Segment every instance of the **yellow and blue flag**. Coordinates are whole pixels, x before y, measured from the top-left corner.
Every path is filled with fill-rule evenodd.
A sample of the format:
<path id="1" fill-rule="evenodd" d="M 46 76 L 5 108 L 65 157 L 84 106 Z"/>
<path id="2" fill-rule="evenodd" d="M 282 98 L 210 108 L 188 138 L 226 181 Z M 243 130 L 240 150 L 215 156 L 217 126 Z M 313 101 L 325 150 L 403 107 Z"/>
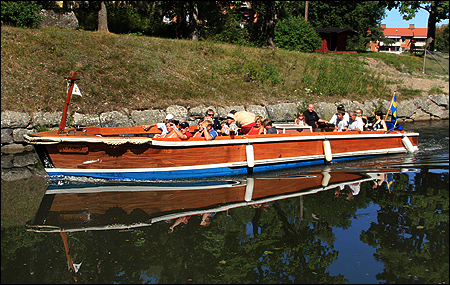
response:
<path id="1" fill-rule="evenodd" d="M 394 94 L 392 101 L 391 107 L 390 109 L 392 113 L 392 117 L 391 122 L 395 125 L 397 121 L 397 105 L 395 93 Z"/>

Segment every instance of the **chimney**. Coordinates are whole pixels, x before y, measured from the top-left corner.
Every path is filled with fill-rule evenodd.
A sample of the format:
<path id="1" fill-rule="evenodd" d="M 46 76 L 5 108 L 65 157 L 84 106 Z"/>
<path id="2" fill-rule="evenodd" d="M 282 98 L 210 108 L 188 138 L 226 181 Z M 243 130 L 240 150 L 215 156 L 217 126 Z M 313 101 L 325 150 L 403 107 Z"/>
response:
<path id="1" fill-rule="evenodd" d="M 381 28 L 383 29 L 386 29 L 386 24 L 381 24 Z"/>
<path id="2" fill-rule="evenodd" d="M 409 24 L 409 29 L 415 29 L 415 25 L 413 24 Z"/>

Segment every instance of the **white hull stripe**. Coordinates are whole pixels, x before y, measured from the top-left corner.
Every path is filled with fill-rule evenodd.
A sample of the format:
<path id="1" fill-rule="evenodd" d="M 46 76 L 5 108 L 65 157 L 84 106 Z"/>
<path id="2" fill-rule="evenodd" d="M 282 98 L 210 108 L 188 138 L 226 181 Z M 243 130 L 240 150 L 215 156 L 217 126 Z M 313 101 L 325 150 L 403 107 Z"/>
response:
<path id="1" fill-rule="evenodd" d="M 55 168 L 44 168 L 49 173 L 58 173 L 62 172 L 69 173 L 114 173 L 121 172 L 125 173 L 138 172 L 155 172 L 178 171 L 187 171 L 192 170 L 221 168 L 228 167 L 232 168 L 239 167 L 246 167 L 248 162 L 244 161 L 243 162 L 227 163 L 189 166 L 171 167 L 149 168 L 127 168 L 105 169 L 100 168 L 92 169 Z M 333 158 L 360 156 L 365 156 L 394 153 L 403 153 L 407 152 L 405 148 L 401 147 L 396 148 L 380 149 L 379 150 L 361 151 L 342 153 L 334 153 Z M 313 156 L 303 156 L 286 158 L 282 158 L 262 160 L 255 160 L 255 166 L 265 165 L 270 164 L 285 163 L 301 161 L 324 159 L 324 155 L 315 155 Z M 419 147 L 415 147 L 416 151 Z"/>

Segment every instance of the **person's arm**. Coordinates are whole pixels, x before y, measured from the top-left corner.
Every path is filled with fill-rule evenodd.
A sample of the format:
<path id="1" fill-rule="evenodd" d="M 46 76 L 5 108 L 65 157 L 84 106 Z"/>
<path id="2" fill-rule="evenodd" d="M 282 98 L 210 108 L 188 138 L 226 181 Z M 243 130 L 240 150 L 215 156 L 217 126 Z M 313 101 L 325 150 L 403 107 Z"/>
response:
<path id="1" fill-rule="evenodd" d="M 175 133 L 178 137 L 179 138 L 183 140 L 184 140 L 188 139 L 187 135 L 184 134 L 176 128 L 173 129 Z"/>
<path id="2" fill-rule="evenodd" d="M 385 131 L 387 131 L 387 126 L 384 120 L 381 120 L 381 124 L 382 124 L 384 132 Z"/>
<path id="3" fill-rule="evenodd" d="M 203 135 L 207 141 L 210 140 L 212 140 L 213 139 L 209 133 L 207 128 L 203 128 Z"/>
<path id="4" fill-rule="evenodd" d="M 146 132 L 147 131 L 151 128 L 157 125 L 157 123 L 153 123 L 149 125 L 144 125 L 143 128 Z"/>

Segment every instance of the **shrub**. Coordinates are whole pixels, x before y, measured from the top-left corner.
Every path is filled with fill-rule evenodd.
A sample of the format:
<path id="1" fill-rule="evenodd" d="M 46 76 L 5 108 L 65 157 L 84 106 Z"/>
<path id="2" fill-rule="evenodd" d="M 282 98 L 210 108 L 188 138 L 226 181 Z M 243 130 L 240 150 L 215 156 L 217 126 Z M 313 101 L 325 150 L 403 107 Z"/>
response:
<path id="1" fill-rule="evenodd" d="M 35 28 L 39 27 L 42 17 L 38 15 L 42 8 L 42 6 L 36 3 L 38 1 L 3 1 L 1 5 L 1 23 L 14 26 L 26 28 Z"/>
<path id="2" fill-rule="evenodd" d="M 314 30 L 310 23 L 301 18 L 295 17 L 290 17 L 277 23 L 275 28 L 275 32 L 274 43 L 280 48 L 290 50 L 294 50 L 304 52 L 312 52 L 316 49 L 320 48 L 322 41 L 320 37 Z"/>

